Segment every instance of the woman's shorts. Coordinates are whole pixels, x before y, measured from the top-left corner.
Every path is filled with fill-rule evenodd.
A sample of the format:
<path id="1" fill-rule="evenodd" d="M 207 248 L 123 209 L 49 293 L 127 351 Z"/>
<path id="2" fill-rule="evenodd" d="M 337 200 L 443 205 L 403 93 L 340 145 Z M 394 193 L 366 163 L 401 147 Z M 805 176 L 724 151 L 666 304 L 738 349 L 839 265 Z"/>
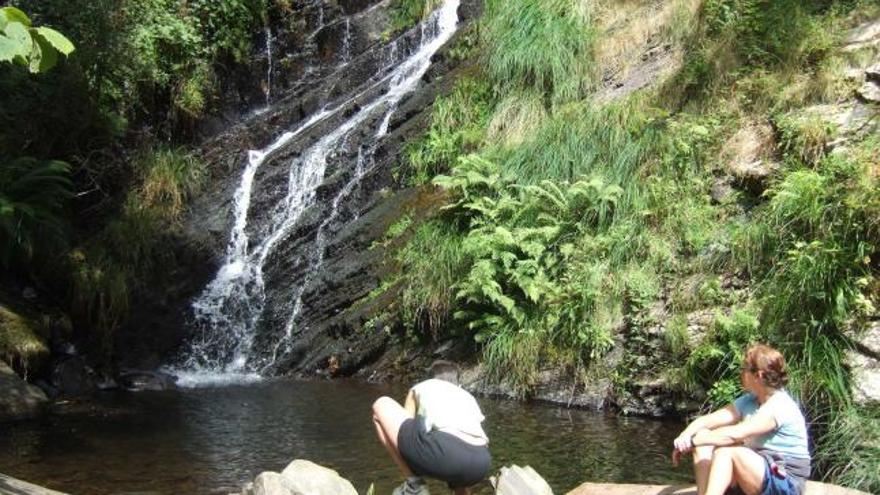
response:
<path id="1" fill-rule="evenodd" d="M 485 478 L 491 468 L 491 457 L 487 446 L 475 446 L 464 441 L 452 434 L 440 431 L 425 431 L 424 420 L 420 418 L 404 420 L 400 427 L 397 440 L 400 454 L 415 475 L 431 477 L 446 482 L 451 489 L 468 487 L 477 484 Z"/>
<path id="2" fill-rule="evenodd" d="M 761 489 L 758 495 L 802 495 L 805 485 L 805 479 L 797 476 L 788 475 L 784 477 L 781 477 L 775 473 L 771 465 L 772 459 L 764 454 L 759 452 L 764 459 L 764 477 Z M 738 486 L 734 486 L 725 490 L 725 495 L 743 495 L 744 493 Z"/>

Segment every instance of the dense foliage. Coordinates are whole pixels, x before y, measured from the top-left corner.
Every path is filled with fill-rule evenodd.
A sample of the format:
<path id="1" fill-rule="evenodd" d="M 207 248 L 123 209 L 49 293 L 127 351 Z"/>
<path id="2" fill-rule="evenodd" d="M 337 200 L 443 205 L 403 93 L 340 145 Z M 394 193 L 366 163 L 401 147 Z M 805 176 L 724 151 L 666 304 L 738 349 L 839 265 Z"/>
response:
<path id="1" fill-rule="evenodd" d="M 217 103 L 217 68 L 241 63 L 251 51 L 251 42 L 265 23 L 268 5 L 262 0 L 184 1 L 173 0 L 21 1 L 0 11 L 0 91 L 4 96 L 0 111 L 0 262 L 4 270 L 4 284 L 12 287 L 39 286 L 44 299 L 54 300 L 71 315 L 78 337 L 109 353 L 112 349 L 111 333 L 128 319 L 130 297 L 145 281 L 162 273 L 150 268 L 173 261 L 163 243 L 173 234 L 187 202 L 201 185 L 205 170 L 186 148 L 193 124 Z M 26 347 L 0 344 L 0 353 L 9 349 Z M 15 294 L 4 294 L 3 304 L 15 299 Z"/>
<path id="2" fill-rule="evenodd" d="M 863 67 L 877 52 L 841 52 L 844 30 L 879 12 L 871 2 L 722 0 L 668 2 L 643 20 L 613 3 L 564 0 L 518 2 L 487 1 L 474 52 L 481 63 L 446 96 L 438 98 L 427 134 L 410 144 L 401 174 L 415 184 L 433 183 L 446 191 L 446 205 L 430 220 L 406 224 L 408 240 L 397 254 L 398 271 L 384 287 L 400 290 L 398 309 L 408 334 L 420 340 L 461 334 L 477 340 L 489 369 L 527 395 L 540 369 L 563 366 L 580 376 L 610 376 L 623 395 L 643 376 L 659 378 L 671 392 L 704 397 L 707 409 L 728 402 L 739 393 L 738 368 L 745 346 L 763 340 L 783 349 L 793 366 L 793 388 L 812 418 L 821 475 L 871 492 L 880 489 L 877 471 L 876 410 L 852 405 L 845 355 L 852 338 L 875 314 L 880 292 L 877 282 L 878 140 L 866 135 L 847 136 L 847 145 L 829 156 L 829 143 L 838 137 L 835 126 L 808 106 L 850 99 L 854 86 L 846 77 L 846 67 Z M 608 60 L 651 38 L 685 43 L 684 64 L 664 85 L 609 103 L 592 99 Z M 709 195 L 743 153 L 746 142 L 773 168 L 761 189 L 735 180 L 729 195 Z M 632 347 L 619 364 L 608 364 L 604 358 L 617 341 Z M 645 345 L 660 329 L 663 347 L 644 364 Z M 691 321 L 708 313 L 711 321 L 702 333 L 694 336 Z M 633 15 L 635 26 L 621 27 L 620 17 Z M 628 7 L 650 9 L 646 1 Z"/>

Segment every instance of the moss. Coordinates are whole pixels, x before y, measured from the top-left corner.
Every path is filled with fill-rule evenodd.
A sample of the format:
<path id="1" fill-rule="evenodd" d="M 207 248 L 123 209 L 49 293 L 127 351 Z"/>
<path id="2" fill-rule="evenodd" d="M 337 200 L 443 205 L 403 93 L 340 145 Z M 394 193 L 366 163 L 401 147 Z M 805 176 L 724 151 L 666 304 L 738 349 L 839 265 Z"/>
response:
<path id="1" fill-rule="evenodd" d="M 48 354 L 48 350 L 45 340 L 45 328 L 31 319 L 20 314 L 4 306 L 0 306 L 0 356 L 12 363 L 18 362 L 25 365 Z"/>

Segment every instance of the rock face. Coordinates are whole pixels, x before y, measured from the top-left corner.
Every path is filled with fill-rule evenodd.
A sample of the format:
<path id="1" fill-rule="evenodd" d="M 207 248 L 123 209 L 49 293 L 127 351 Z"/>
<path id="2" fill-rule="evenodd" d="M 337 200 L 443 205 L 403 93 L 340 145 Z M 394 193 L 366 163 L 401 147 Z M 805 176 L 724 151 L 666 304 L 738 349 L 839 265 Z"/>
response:
<path id="1" fill-rule="evenodd" d="M 859 404 L 863 405 L 880 404 L 880 323 L 871 327 L 862 335 L 855 338 L 853 349 L 847 353 L 847 360 L 852 372 L 853 380 L 853 399 Z"/>
<path id="2" fill-rule="evenodd" d="M 455 79 L 447 76 L 456 64 L 441 51 L 432 57 L 432 64 L 413 91 L 400 101 L 384 123 L 382 110 L 373 112 L 326 155 L 326 166 L 313 191 L 314 201 L 306 202 L 267 253 L 260 273 L 267 291 L 260 304 L 230 309 L 230 313 L 257 312 L 248 359 L 249 367 L 265 374 L 318 373 L 351 374 L 382 351 L 388 335 L 356 332 L 370 316 L 357 310 L 346 311 L 378 285 L 383 267 L 383 250 L 370 248 L 407 209 L 419 208 L 420 193 L 409 190 L 388 193 L 397 187 L 392 171 L 404 142 L 421 129 L 436 94 L 448 90 Z M 224 264 L 235 215 L 235 193 L 242 181 L 242 172 L 248 161 L 248 150 L 264 148 L 285 131 L 304 129 L 268 156 L 255 173 L 245 233 L 252 248 L 276 232 L 290 187 L 296 168 L 325 137 L 342 128 L 388 88 L 388 81 L 381 78 L 419 48 L 423 30 L 416 27 L 388 44 L 380 38 L 387 25 L 386 4 L 367 8 L 376 2 L 353 2 L 351 7 L 327 9 L 313 41 L 321 46 L 300 60 L 313 70 L 292 71 L 268 109 L 204 143 L 203 155 L 213 175 L 205 193 L 196 202 L 184 227 L 186 243 L 200 247 L 202 258 L 191 263 L 193 273 L 215 273 Z M 129 340 L 117 349 L 138 349 L 140 354 L 163 345 L 166 359 L 174 357 L 168 345 L 174 340 L 178 347 L 186 337 L 205 338 L 211 325 L 185 325 L 194 317 L 188 299 L 163 310 L 151 308 L 143 318 L 133 318 L 131 327 L 123 332 Z M 164 328 L 167 320 L 176 320 L 179 328 L 192 328 L 196 335 L 170 334 L 163 344 L 146 342 L 154 328 Z M 479 1 L 463 0 L 459 9 L 459 24 L 468 22 L 479 9 Z M 180 290 L 176 297 L 197 296 L 199 291 Z M 139 369 L 160 363 L 124 363 Z M 376 129 L 387 127 L 387 131 L 378 142 Z M 225 347 L 217 352 L 229 357 L 234 351 Z M 324 118 L 309 120 L 328 109 Z M 306 15 L 309 25 L 317 19 Z"/>
<path id="3" fill-rule="evenodd" d="M 288 465 L 282 473 L 268 472 L 261 473 L 254 481 L 253 486 L 245 488 L 241 493 L 244 495 L 357 495 L 356 491 L 350 482 L 339 476 L 337 472 L 306 460 L 295 460 Z"/>
<path id="4" fill-rule="evenodd" d="M 39 414 L 48 401 L 44 392 L 38 388 L 27 383 L 19 378 L 12 369 L 7 366 L 4 362 L 0 361 L 0 422 L 19 420 L 34 417 Z M 0 493 L 2 490 L 2 479 L 0 479 Z"/>
<path id="5" fill-rule="evenodd" d="M 498 476 L 493 481 L 497 495 L 553 495 L 552 490 L 548 483 L 530 466 L 521 467 L 516 465 L 506 467 L 502 467 Z"/>

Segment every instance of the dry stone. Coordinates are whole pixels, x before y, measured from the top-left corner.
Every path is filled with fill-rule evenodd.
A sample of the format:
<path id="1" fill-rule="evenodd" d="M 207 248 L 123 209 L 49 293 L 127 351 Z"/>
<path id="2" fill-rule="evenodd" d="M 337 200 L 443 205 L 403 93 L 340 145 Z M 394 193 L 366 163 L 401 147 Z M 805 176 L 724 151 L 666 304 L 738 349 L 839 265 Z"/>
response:
<path id="1" fill-rule="evenodd" d="M 291 488 L 293 495 L 357 495 L 357 491 L 349 481 L 343 478 L 335 471 L 306 460 L 295 460 L 288 465 L 281 474 L 287 486 Z"/>
<path id="2" fill-rule="evenodd" d="M 530 466 L 521 467 L 516 465 L 506 467 L 502 467 L 499 474 L 493 483 L 495 485 L 496 495 L 552 495 L 552 490 L 548 483 Z"/>
<path id="3" fill-rule="evenodd" d="M 291 482 L 278 473 L 272 472 L 263 472 L 254 479 L 252 491 L 254 495 L 296 495 Z"/>
<path id="4" fill-rule="evenodd" d="M 64 493 L 52 490 L 28 483 L 2 474 L 0 474 L 0 494 L 23 495 L 65 495 Z"/>
<path id="5" fill-rule="evenodd" d="M 696 490 L 694 486 L 650 485 L 597 483 L 584 483 L 566 495 L 696 495 Z M 867 493 L 834 485 L 808 481 L 804 495 L 868 495 Z"/>
<path id="6" fill-rule="evenodd" d="M 855 51 L 872 46 L 880 45 L 880 20 L 875 20 L 870 22 L 860 25 L 849 32 L 843 48 L 844 51 Z"/>
<path id="7" fill-rule="evenodd" d="M 856 348 L 847 353 L 848 363 L 852 371 L 853 385 L 853 397 L 856 403 L 863 405 L 874 404 L 880 404 L 880 362 L 877 358 L 880 354 L 880 323 L 870 328 L 867 332 L 856 339 Z"/>
<path id="8" fill-rule="evenodd" d="M 880 103 L 880 85 L 874 82 L 869 81 L 862 85 L 858 91 L 859 96 L 865 101 L 875 103 Z"/>

